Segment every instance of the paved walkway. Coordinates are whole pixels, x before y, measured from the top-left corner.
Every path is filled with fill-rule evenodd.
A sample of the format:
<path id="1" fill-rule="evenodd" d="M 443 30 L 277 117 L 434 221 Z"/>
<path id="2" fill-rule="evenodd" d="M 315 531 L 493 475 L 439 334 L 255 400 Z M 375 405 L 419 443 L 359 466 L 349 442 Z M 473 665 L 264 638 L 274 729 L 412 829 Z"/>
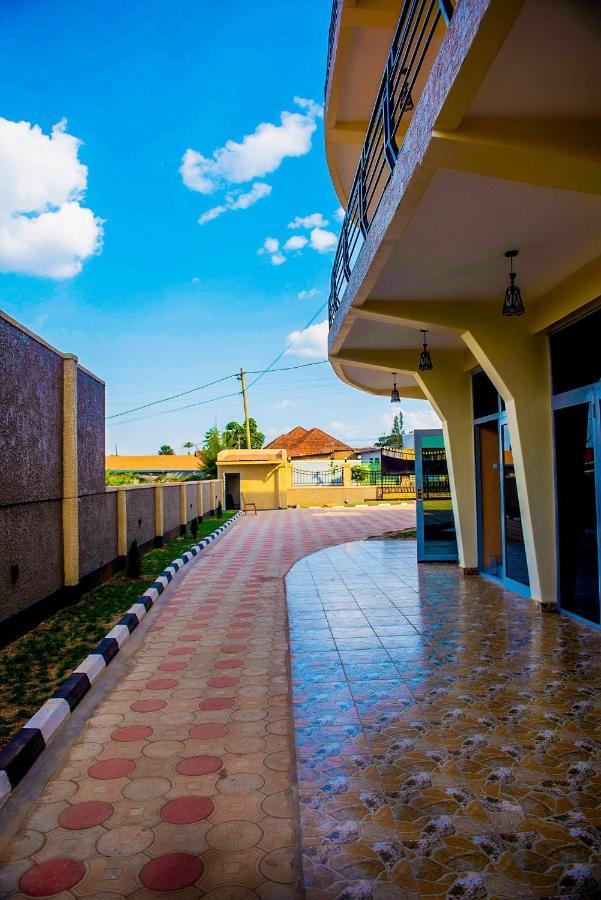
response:
<path id="1" fill-rule="evenodd" d="M 8 851 L 0 872 L 0 897 L 92 897 L 96 900 L 116 900 L 121 897 L 155 898 L 177 890 L 180 898 L 284 900 L 301 896 L 296 834 L 296 803 L 292 802 L 290 683 L 283 576 L 294 561 L 320 548 L 413 524 L 413 509 L 303 510 L 267 513 L 243 518 L 223 538 L 189 566 L 183 577 L 170 585 L 145 621 L 151 622 L 128 671 L 97 709 L 41 794 Z"/>
<path id="2" fill-rule="evenodd" d="M 415 898 L 597 898 L 601 896 L 601 633 L 560 615 L 538 615 L 528 602 L 479 578 L 463 578 L 456 566 L 416 566 L 414 542 L 366 541 L 324 550 L 297 563 L 287 578 L 304 880 L 308 900 Z"/>

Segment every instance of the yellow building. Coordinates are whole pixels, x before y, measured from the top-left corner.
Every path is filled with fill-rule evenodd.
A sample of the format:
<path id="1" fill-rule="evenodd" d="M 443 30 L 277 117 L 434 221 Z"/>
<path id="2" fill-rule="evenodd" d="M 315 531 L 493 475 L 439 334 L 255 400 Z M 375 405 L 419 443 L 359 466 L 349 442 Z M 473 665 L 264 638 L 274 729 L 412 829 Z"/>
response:
<path id="1" fill-rule="evenodd" d="M 601 477 L 600 386 L 601 226 L 601 6 L 582 0 L 416 0 L 338 0 L 332 6 L 325 107 L 326 154 L 333 183 L 346 213 L 333 266 L 329 304 L 329 357 L 336 374 L 347 383 L 375 395 L 390 395 L 394 380 L 401 396 L 428 399 L 443 422 L 460 563 L 467 572 L 478 571 L 532 597 L 536 602 L 599 623 Z"/>
<path id="2" fill-rule="evenodd" d="M 177 474 L 187 474 L 202 471 L 202 458 L 191 454 L 180 455 L 174 454 L 156 455 L 106 455 L 105 460 L 105 467 L 108 472 L 119 474 L 130 473 L 152 475 Z"/>

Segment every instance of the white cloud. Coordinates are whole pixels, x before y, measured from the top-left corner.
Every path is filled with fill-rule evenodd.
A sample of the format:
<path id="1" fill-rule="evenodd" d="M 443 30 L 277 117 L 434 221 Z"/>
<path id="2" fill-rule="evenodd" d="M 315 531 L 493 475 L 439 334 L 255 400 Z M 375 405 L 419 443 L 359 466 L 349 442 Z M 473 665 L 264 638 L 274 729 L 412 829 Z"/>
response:
<path id="1" fill-rule="evenodd" d="M 323 253 L 333 251 L 337 244 L 337 236 L 333 232 L 317 227 L 310 232 L 310 246 L 318 252 Z"/>
<path id="2" fill-rule="evenodd" d="M 236 192 L 228 193 L 225 198 L 225 202 L 210 209 L 200 216 L 198 220 L 199 224 L 204 224 L 215 219 L 224 213 L 233 210 L 246 209 L 260 200 L 268 196 L 272 190 L 271 186 L 262 182 L 255 182 L 248 192 Z"/>
<path id="3" fill-rule="evenodd" d="M 306 246 L 308 242 L 307 238 L 301 235 L 293 235 L 284 243 L 283 248 L 284 250 L 289 251 L 301 250 Z"/>
<path id="4" fill-rule="evenodd" d="M 345 216 L 345 212 L 341 205 L 335 211 L 333 215 L 334 219 L 338 222 L 342 222 L 343 221 Z"/>
<path id="5" fill-rule="evenodd" d="M 288 343 L 291 345 L 285 353 L 301 357 L 322 359 L 327 358 L 328 323 L 326 319 L 321 322 L 312 324 L 303 330 L 293 331 L 288 336 Z"/>
<path id="6" fill-rule="evenodd" d="M 409 410 L 400 408 L 403 414 L 403 427 L 404 433 L 411 433 L 417 429 L 429 429 L 441 427 L 441 421 L 433 409 L 417 410 Z M 388 411 L 382 415 L 382 421 L 387 430 L 392 427 L 393 420 L 399 409 Z"/>
<path id="7" fill-rule="evenodd" d="M 329 423 L 328 428 L 329 432 L 343 440 L 351 440 L 356 438 L 359 430 L 357 425 L 349 424 L 341 420 L 335 420 Z"/>
<path id="8" fill-rule="evenodd" d="M 299 228 L 310 229 L 316 227 L 325 227 L 330 223 L 325 219 L 321 213 L 314 213 L 307 216 L 297 216 L 286 226 L 290 229 L 301 229 Z"/>
<path id="9" fill-rule="evenodd" d="M 272 254 L 276 253 L 279 249 L 279 240 L 275 238 L 271 237 L 267 237 L 264 242 L 263 246 L 259 249 L 258 253 L 261 254 L 267 253 Z"/>
<path id="10" fill-rule="evenodd" d="M 279 410 L 284 410 L 288 408 L 292 405 L 292 401 L 285 399 L 278 401 L 275 404 L 275 408 Z"/>
<path id="11" fill-rule="evenodd" d="M 205 194 L 211 194 L 224 185 L 244 183 L 277 170 L 285 158 L 303 156 L 311 150 L 312 136 L 317 126 L 316 119 L 323 114 L 322 108 L 310 100 L 295 97 L 294 101 L 304 112 L 283 111 L 280 116 L 280 124 L 260 123 L 253 133 L 245 136 L 240 143 L 229 139 L 223 147 L 218 148 L 208 157 L 189 147 L 184 154 L 180 171 L 184 183 L 189 189 Z"/>
<path id="12" fill-rule="evenodd" d="M 278 252 L 271 255 L 271 261 L 274 266 L 279 266 L 286 262 L 286 257 L 282 253 Z"/>
<path id="13" fill-rule="evenodd" d="M 320 292 L 317 288 L 313 288 L 308 290 L 301 290 L 298 294 L 298 299 L 303 300 L 310 299 L 319 294 Z"/>
<path id="14" fill-rule="evenodd" d="M 84 261 L 102 248 L 103 223 L 90 209 L 80 206 L 86 191 L 88 169 L 77 158 L 82 141 L 66 132 L 67 122 L 63 120 L 53 127 L 50 135 L 44 134 L 39 126 L 0 118 L 0 271 L 64 279 L 80 273 Z"/>

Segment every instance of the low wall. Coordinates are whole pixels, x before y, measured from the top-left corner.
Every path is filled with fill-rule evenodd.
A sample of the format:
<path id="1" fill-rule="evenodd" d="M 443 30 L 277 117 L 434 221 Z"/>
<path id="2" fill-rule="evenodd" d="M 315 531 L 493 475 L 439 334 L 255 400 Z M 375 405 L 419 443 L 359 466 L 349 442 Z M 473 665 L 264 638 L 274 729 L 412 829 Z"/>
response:
<path id="1" fill-rule="evenodd" d="M 102 580 L 123 565 L 127 550 L 135 538 L 141 547 L 147 547 L 186 526 L 194 519 L 213 513 L 219 502 L 223 503 L 222 481 L 206 481 L 112 487 L 80 496 L 78 502 L 79 582 L 85 587 Z M 63 559 L 62 500 L 48 500 L 0 506 L 0 533 L 3 537 L 0 554 L 5 563 L 0 566 L 0 645 L 69 601 L 78 591 L 78 584 L 65 589 Z"/>

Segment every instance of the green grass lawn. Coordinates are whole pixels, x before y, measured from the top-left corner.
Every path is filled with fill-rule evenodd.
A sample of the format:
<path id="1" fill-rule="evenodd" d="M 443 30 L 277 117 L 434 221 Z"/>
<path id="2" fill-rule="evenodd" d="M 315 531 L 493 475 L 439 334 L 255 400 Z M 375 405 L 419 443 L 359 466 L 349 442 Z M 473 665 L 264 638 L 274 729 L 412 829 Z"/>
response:
<path id="1" fill-rule="evenodd" d="M 142 559 L 142 573 L 140 579 L 130 579 L 120 573 L 86 594 L 75 604 L 62 610 L 7 647 L 0 651 L 0 749 L 50 696 L 59 684 L 89 653 L 170 562 L 179 557 L 198 541 L 212 532 L 235 514 L 226 512 L 221 518 L 209 518 L 199 524 L 197 539 L 189 533 L 145 554 Z"/>

